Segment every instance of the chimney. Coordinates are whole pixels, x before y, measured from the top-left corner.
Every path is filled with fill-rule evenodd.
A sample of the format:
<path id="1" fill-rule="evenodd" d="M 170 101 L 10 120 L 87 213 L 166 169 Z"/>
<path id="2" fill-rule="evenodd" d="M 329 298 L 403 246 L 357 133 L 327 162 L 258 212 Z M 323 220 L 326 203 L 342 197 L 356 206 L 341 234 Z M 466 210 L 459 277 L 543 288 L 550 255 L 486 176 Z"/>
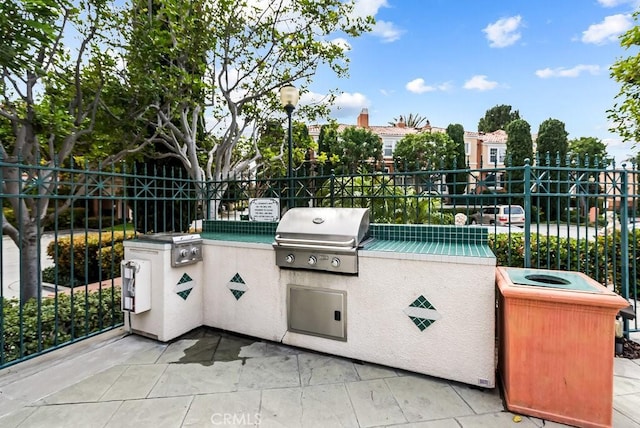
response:
<path id="1" fill-rule="evenodd" d="M 357 119 L 357 126 L 360 127 L 365 128 L 369 128 L 369 123 L 368 110 L 367 108 L 363 108 Z"/>
<path id="2" fill-rule="evenodd" d="M 406 126 L 403 116 L 400 116 L 399 119 L 398 124 L 397 122 L 396 127 L 401 128 L 405 128 Z"/>

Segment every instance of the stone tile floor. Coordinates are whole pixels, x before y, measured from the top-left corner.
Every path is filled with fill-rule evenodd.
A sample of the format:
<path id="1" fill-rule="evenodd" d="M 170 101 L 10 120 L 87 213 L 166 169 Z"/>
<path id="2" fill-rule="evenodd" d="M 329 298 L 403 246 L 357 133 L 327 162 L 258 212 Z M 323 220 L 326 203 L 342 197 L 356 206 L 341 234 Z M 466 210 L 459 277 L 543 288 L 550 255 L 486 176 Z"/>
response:
<path id="1" fill-rule="evenodd" d="M 231 426 L 288 427 L 359 427 L 392 426 L 433 428 L 514 427 L 522 428 L 559 427 L 564 425 L 525 416 L 519 423 L 513 422 L 514 415 L 505 410 L 499 389 L 481 390 L 463 384 L 317 353 L 209 329 L 200 328 L 168 344 L 162 343 L 116 330 L 0 371 L 0 427 L 198 427 Z M 640 428 L 640 360 L 615 359 L 614 428 Z"/>

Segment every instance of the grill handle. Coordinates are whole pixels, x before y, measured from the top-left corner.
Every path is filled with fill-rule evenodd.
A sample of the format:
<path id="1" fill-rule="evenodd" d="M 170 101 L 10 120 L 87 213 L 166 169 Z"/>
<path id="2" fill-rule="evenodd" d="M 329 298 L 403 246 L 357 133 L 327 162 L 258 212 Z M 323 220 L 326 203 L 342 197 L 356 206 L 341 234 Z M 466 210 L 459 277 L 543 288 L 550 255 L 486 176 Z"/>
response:
<path id="1" fill-rule="evenodd" d="M 355 247 L 355 238 L 351 238 L 350 240 L 346 241 L 334 241 L 312 240 L 306 239 L 286 238 L 282 238 L 280 235 L 276 235 L 275 238 L 276 243 L 280 245 L 302 246 L 327 247 L 331 247 L 350 248 Z"/>

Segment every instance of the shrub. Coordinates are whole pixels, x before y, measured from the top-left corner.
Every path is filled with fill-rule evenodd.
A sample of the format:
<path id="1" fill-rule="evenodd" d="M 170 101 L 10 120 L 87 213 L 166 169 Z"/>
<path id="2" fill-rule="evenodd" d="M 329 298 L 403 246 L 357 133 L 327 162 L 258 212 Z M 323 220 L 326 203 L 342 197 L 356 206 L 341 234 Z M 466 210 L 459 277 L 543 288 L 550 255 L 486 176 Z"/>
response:
<path id="1" fill-rule="evenodd" d="M 104 232 L 102 233 L 90 233 L 72 237 L 62 237 L 50 243 L 47 248 L 47 253 L 54 261 L 56 266 L 59 285 L 69 285 L 88 284 L 120 275 L 119 266 L 124 254 L 123 243 L 124 239 L 134 237 L 134 232 L 118 232 Z M 55 277 L 55 272 L 47 271 L 47 278 Z M 60 280 L 66 278 L 69 282 L 65 284 Z M 112 270 L 112 264 L 118 267 Z"/>
<path id="2" fill-rule="evenodd" d="M 577 240 L 572 238 L 561 238 L 550 236 L 532 234 L 530 241 L 531 253 L 530 266 L 542 269 L 546 269 L 580 271 L 602 284 L 607 285 L 613 281 L 616 291 L 621 294 L 621 283 L 622 263 L 620 237 L 620 232 L 616 230 L 614 234 L 607 236 L 599 236 L 596 241 Z M 489 235 L 489 245 L 496 256 L 498 266 L 524 267 L 524 233 L 519 233 Z M 640 252 L 636 251 L 637 243 L 640 238 L 640 230 L 629 234 L 629 254 L 636 257 L 636 263 L 640 263 Z M 629 269 L 629 296 L 634 297 L 634 284 L 640 284 L 640 269 Z"/>
<path id="3" fill-rule="evenodd" d="M 21 314 L 18 299 L 0 299 L 0 320 L 3 326 L 3 345 L 4 363 L 61 345 L 96 332 L 121 325 L 123 321 L 123 314 L 120 308 L 120 288 L 109 288 L 87 293 L 78 290 L 71 295 L 59 294 L 54 298 L 43 298 L 40 305 L 34 298 L 23 305 Z"/>

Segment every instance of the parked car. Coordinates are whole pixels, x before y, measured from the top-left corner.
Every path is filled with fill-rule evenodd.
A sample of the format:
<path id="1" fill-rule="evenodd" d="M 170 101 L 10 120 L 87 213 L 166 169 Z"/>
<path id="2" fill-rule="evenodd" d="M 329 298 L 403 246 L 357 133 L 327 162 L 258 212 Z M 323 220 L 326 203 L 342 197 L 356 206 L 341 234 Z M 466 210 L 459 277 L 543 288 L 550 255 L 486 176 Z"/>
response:
<path id="1" fill-rule="evenodd" d="M 505 226 L 511 225 L 520 226 L 524 226 L 525 220 L 525 216 L 524 209 L 519 205 L 498 205 L 491 207 L 486 207 L 470 216 L 469 221 L 472 224 L 483 224 Z"/>

